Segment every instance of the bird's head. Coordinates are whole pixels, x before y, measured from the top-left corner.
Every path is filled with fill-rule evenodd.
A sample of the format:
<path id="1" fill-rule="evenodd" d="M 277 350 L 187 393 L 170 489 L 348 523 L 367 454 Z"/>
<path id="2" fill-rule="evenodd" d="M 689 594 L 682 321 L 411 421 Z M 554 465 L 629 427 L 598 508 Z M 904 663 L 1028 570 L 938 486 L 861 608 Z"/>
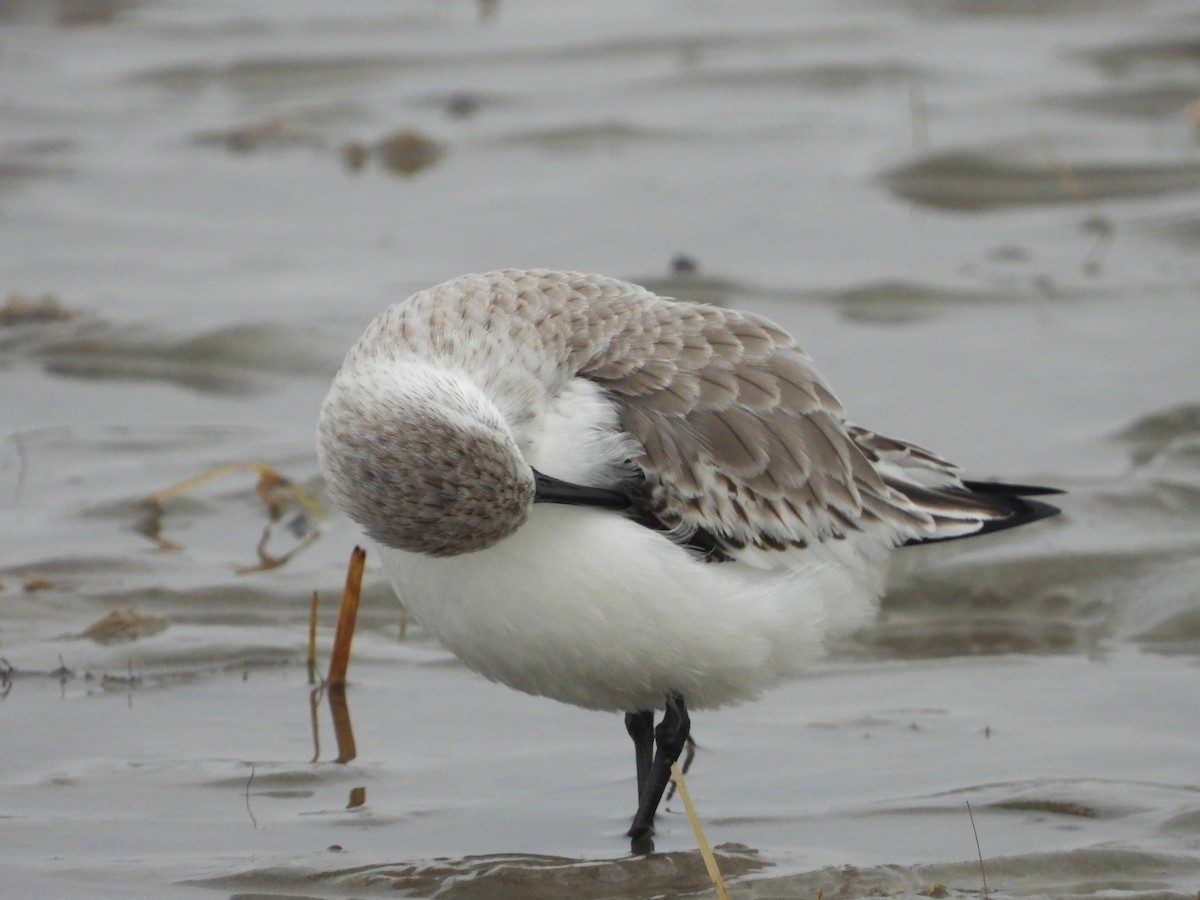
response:
<path id="1" fill-rule="evenodd" d="M 535 498 L 535 475 L 526 463 L 502 414 L 479 387 L 463 374 L 422 363 L 390 361 L 342 368 L 321 409 L 318 432 L 319 460 L 333 499 L 374 539 L 387 546 L 437 556 L 451 556 L 483 549 L 511 535 L 525 522 Z"/>

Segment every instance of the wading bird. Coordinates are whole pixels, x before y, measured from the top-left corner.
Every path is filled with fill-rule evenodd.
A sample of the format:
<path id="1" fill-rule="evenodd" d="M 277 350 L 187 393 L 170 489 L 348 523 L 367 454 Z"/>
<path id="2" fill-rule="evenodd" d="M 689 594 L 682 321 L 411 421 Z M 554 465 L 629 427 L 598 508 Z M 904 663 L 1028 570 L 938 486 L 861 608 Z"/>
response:
<path id="1" fill-rule="evenodd" d="M 522 691 L 593 709 L 621 712 L 635 746 L 638 804 L 629 835 L 646 837 L 690 727 L 689 708 L 711 708 L 751 698 L 813 661 L 824 641 L 867 623 L 882 592 L 887 555 L 898 546 L 978 535 L 1043 519 L 1059 510 L 1030 496 L 1057 492 L 1050 489 L 961 479 L 955 466 L 921 447 L 852 425 L 828 385 L 789 334 L 758 315 L 666 299 L 611 277 L 546 270 L 511 270 L 457 278 L 417 293 L 380 314 L 351 349 L 320 410 L 319 457 L 332 497 L 380 546 L 384 568 L 412 618 L 477 673 Z"/>

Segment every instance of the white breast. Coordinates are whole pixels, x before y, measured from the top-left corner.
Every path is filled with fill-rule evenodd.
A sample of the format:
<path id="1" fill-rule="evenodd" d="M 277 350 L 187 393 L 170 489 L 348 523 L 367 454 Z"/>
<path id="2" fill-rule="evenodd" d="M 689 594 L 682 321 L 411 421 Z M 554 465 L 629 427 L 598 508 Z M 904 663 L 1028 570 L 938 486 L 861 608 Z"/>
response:
<path id="1" fill-rule="evenodd" d="M 748 699 L 814 660 L 824 639 L 857 628 L 870 618 L 883 580 L 878 566 L 848 566 L 815 548 L 770 571 L 735 563 L 703 563 L 661 535 L 607 511 L 539 504 L 518 533 L 485 550 L 444 559 L 382 548 L 384 567 L 413 618 L 472 669 L 518 690 L 590 708 L 620 711 L 656 709 L 668 693 L 681 692 L 692 708 L 713 707 Z"/>

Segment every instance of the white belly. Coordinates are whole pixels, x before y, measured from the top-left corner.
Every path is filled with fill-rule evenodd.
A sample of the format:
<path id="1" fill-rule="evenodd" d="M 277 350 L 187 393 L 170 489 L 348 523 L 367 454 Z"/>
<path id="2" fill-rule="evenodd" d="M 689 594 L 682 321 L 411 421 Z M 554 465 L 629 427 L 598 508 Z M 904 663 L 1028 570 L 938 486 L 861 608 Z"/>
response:
<path id="1" fill-rule="evenodd" d="M 871 615 L 883 582 L 879 559 L 845 562 L 846 541 L 834 555 L 819 548 L 787 553 L 788 566 L 764 570 L 734 562 L 702 563 L 662 536 L 606 511 L 538 504 L 518 533 L 485 550 L 441 559 L 381 547 L 384 568 L 412 617 L 469 667 L 515 689 L 588 708 L 627 712 L 660 707 L 669 692 L 682 693 L 690 708 L 714 707 L 747 699 L 802 668 L 819 654 L 824 639 L 860 627 Z"/>

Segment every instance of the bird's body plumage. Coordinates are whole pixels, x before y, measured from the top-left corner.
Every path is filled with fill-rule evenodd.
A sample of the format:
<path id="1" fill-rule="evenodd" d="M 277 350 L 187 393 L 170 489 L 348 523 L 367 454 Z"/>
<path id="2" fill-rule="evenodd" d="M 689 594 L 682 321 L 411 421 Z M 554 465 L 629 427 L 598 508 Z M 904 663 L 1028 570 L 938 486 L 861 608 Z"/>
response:
<path id="1" fill-rule="evenodd" d="M 811 662 L 825 640 L 865 624 L 881 591 L 888 552 L 902 544 L 960 537 L 1050 515 L 1055 509 L 1020 496 L 1040 489 L 964 484 L 955 467 L 924 449 L 853 426 L 811 360 L 780 327 L 753 314 L 668 300 L 609 277 L 539 270 L 512 270 L 454 279 L 393 306 L 375 320 L 351 350 L 321 411 L 320 454 L 332 495 L 383 547 L 384 567 L 413 618 L 473 669 L 517 689 L 592 708 L 639 713 L 679 695 L 694 709 L 745 700 Z M 626 509 L 543 503 L 533 473 L 627 497 Z"/>

